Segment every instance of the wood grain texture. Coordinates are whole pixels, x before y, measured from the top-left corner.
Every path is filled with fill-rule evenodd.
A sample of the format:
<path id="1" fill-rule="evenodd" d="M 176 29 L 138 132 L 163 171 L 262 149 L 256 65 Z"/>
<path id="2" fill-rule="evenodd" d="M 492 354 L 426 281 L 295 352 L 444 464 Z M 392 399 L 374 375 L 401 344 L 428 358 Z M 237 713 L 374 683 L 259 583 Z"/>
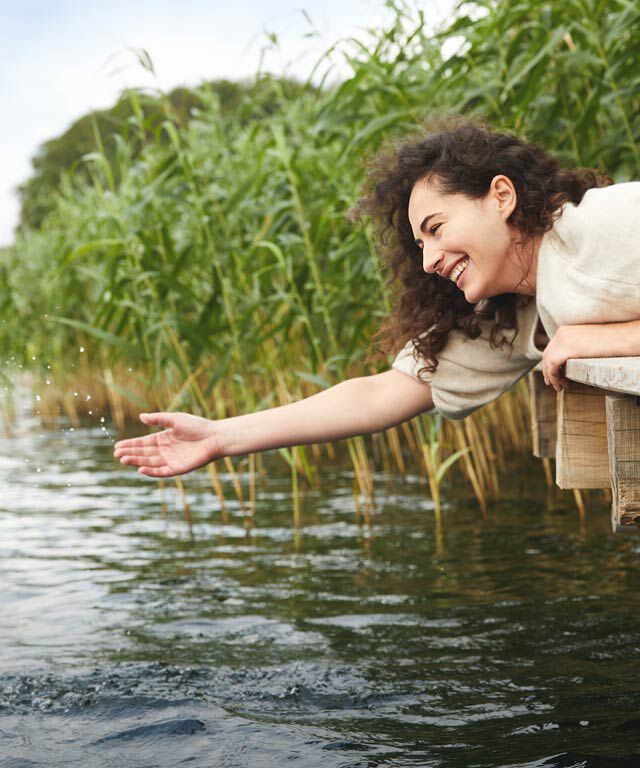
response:
<path id="1" fill-rule="evenodd" d="M 556 454 L 557 434 L 557 394 L 553 387 L 545 385 L 543 374 L 539 371 L 531 371 L 529 375 L 533 453 L 537 458 L 555 458 Z"/>
<path id="2" fill-rule="evenodd" d="M 618 357 L 616 358 L 589 358 L 568 360 L 565 367 L 567 378 L 573 381 L 590 385 L 616 392 L 633 395 L 640 396 L 640 357 Z"/>
<path id="3" fill-rule="evenodd" d="M 556 482 L 559 487 L 565 489 L 609 488 L 610 482 L 609 457 L 604 393 L 593 387 L 571 382 L 558 395 L 556 463 Z"/>
<path id="4" fill-rule="evenodd" d="M 612 523 L 614 530 L 640 530 L 640 408 L 634 397 L 619 395 L 606 395 L 606 415 L 610 464 L 611 485 L 613 498 L 612 507 Z"/>

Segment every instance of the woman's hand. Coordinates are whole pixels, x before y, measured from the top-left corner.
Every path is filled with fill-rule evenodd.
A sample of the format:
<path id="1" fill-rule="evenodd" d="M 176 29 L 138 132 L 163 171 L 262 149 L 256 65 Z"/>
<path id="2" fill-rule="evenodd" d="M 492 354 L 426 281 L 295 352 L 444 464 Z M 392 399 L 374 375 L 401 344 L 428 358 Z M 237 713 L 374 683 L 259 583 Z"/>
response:
<path id="1" fill-rule="evenodd" d="M 223 455 L 219 441 L 212 429 L 213 422 L 201 417 L 185 413 L 163 413 L 140 414 L 140 420 L 149 425 L 164 427 L 163 431 L 141 437 L 116 442 L 113 455 L 122 463 L 139 467 L 138 472 L 153 477 L 169 477 L 189 472 Z"/>
<path id="2" fill-rule="evenodd" d="M 593 334 L 594 325 L 566 325 L 560 326 L 543 351 L 542 370 L 545 384 L 553 386 L 555 390 L 559 391 L 569 383 L 563 373 L 563 367 L 568 359 L 590 356 L 588 352 L 589 341 Z"/>
<path id="3" fill-rule="evenodd" d="M 542 358 L 542 370 L 544 381 L 546 385 L 552 385 L 556 391 L 560 391 L 568 383 L 563 374 L 563 367 L 566 362 L 571 356 L 569 346 L 571 333 L 566 333 L 577 326 L 560 326 L 543 351 Z"/>
<path id="4" fill-rule="evenodd" d="M 569 383 L 562 373 L 562 367 L 569 358 L 585 358 L 631 356 L 640 356 L 640 319 L 617 323 L 601 323 L 561 326 L 543 351 L 542 367 L 545 383 L 553 385 L 557 392 Z"/>

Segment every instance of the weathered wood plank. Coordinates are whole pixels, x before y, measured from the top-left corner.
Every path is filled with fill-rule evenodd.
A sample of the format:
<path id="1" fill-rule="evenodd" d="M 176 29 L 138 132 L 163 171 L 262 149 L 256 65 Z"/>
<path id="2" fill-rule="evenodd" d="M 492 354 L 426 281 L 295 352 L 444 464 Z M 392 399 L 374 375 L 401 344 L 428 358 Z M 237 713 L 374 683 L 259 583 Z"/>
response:
<path id="1" fill-rule="evenodd" d="M 535 370 L 529 373 L 529 378 L 531 405 L 531 423 L 533 443 L 533 455 L 539 458 L 555 458 L 556 454 L 557 432 L 557 394 L 553 387 L 545 385 L 542 372 Z"/>
<path id="2" fill-rule="evenodd" d="M 613 497 L 612 510 L 612 524 L 614 531 L 633 530 L 640 530 L 640 407 L 633 396 L 613 395 L 606 395 L 606 412 L 612 493 Z"/>
<path id="3" fill-rule="evenodd" d="M 557 398 L 557 409 L 556 485 L 564 489 L 609 488 L 610 478 L 605 404 L 605 394 L 594 387 L 571 382 L 568 386 L 562 389 Z"/>
<path id="4" fill-rule="evenodd" d="M 618 357 L 614 358 L 595 358 L 573 359 L 568 360 L 565 367 L 566 377 L 573 381 L 625 394 L 640 396 L 640 357 Z"/>

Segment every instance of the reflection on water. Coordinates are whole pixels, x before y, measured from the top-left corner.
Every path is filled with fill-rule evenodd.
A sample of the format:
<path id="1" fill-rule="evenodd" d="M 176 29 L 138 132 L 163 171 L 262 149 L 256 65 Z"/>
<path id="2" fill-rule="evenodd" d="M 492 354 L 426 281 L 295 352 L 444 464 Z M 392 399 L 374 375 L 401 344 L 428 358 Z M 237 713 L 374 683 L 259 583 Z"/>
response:
<path id="1" fill-rule="evenodd" d="M 432 510 L 426 489 L 416 480 L 378 478 L 377 508 L 370 528 L 357 521 L 349 473 L 322 471 L 323 491 L 308 492 L 303 502 L 303 531 L 294 536 L 288 474 L 267 457 L 268 474 L 258 484 L 257 527 L 247 533 L 227 476 L 227 523 L 202 471 L 184 479 L 194 525 L 186 526 L 175 487 L 165 489 L 112 460 L 112 439 L 105 428 L 44 430 L 24 414 L 14 435 L 0 441 L 0 766 L 285 766 L 557 766 L 640 766 L 640 607 L 638 603 L 640 538 L 612 536 L 605 502 L 595 493 L 585 525 L 580 524 L 571 493 L 547 494 L 540 467 L 529 461 L 505 478 L 504 498 L 485 519 L 455 485 L 445 490 L 444 531 L 437 548 Z"/>

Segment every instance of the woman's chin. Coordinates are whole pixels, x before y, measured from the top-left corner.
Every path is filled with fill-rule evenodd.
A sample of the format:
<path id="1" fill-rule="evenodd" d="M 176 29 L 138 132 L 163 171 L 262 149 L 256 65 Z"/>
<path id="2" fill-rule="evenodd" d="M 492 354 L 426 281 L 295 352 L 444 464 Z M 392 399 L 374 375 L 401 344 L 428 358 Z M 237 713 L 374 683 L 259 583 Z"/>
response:
<path id="1" fill-rule="evenodd" d="M 478 290 L 472 286 L 464 285 L 466 286 L 460 286 L 460 290 L 464 293 L 465 298 L 467 302 L 474 304 L 485 298 L 481 291 Z"/>

